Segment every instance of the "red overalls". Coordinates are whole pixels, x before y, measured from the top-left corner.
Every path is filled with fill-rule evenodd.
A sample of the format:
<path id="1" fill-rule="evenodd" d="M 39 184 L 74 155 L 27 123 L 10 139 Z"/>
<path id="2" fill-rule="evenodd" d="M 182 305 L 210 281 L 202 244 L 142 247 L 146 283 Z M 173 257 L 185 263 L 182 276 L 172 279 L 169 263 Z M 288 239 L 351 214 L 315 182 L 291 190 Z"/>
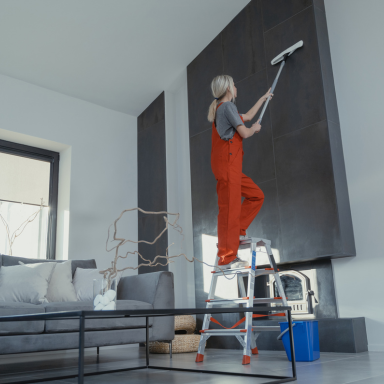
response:
<path id="1" fill-rule="evenodd" d="M 242 139 L 237 130 L 232 139 L 227 141 L 220 138 L 214 122 L 212 123 L 212 139 L 211 162 L 212 170 L 217 181 L 217 189 L 219 210 L 218 219 L 218 249 L 219 265 L 227 264 L 235 259 L 238 251 L 240 235 L 245 235 L 247 229 L 259 211 L 263 203 L 264 195 L 260 188 L 248 177 L 242 173 L 243 148 L 242 143 Z M 241 201 L 241 196 L 245 197 L 243 204 Z M 217 108 L 219 108 L 222 103 L 220 103 Z M 240 116 L 242 121 L 244 121 L 241 115 Z"/>

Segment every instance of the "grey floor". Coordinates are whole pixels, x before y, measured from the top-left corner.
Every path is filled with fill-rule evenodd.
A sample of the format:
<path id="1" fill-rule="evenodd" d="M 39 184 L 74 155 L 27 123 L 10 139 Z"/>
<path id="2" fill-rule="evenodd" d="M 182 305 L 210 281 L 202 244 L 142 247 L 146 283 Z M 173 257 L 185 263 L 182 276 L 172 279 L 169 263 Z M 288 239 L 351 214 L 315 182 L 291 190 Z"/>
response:
<path id="1" fill-rule="evenodd" d="M 321 353 L 321 359 L 310 363 L 297 362 L 298 384 L 345 384 L 349 383 L 364 384 L 384 384 L 384 352 L 368 352 L 359 354 Z M 287 376 L 291 375 L 290 364 L 286 357 L 284 352 L 261 351 L 259 355 L 252 357 L 250 366 L 241 366 L 242 351 L 236 350 L 219 350 L 207 349 L 204 363 L 195 364 L 195 354 L 174 354 L 172 361 L 168 355 L 150 355 L 150 364 L 156 366 L 189 368 L 199 370 L 215 370 L 231 372 L 256 373 L 270 375 Z M 6 384 L 21 380 L 30 380 L 75 374 L 77 369 L 77 351 L 0 356 L 0 382 Z M 178 383 L 225 384 L 229 383 L 254 384 L 269 383 L 271 379 L 248 378 L 223 375 L 215 375 L 202 373 L 169 371 L 152 369 L 142 369 L 142 370 L 118 372 L 85 377 L 85 383 L 119 383 L 142 384 L 150 383 L 169 384 Z M 87 349 L 85 353 L 86 372 L 112 370 L 141 365 L 145 364 L 145 349 L 132 346 L 101 348 L 98 360 L 95 349 Z M 77 379 L 64 379 L 53 381 L 46 381 L 43 383 L 72 384 L 77 383 Z"/>

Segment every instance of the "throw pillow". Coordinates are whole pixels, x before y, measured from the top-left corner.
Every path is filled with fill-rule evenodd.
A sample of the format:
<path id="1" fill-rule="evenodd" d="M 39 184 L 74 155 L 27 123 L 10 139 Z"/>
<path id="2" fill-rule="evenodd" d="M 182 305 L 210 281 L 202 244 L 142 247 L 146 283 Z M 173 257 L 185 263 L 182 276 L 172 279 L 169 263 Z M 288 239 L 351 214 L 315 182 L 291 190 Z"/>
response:
<path id="1" fill-rule="evenodd" d="M 49 302 L 60 302 L 77 301 L 77 297 L 75 289 L 72 283 L 72 274 L 71 261 L 70 260 L 60 263 L 53 263 L 55 264 L 50 281 L 48 287 L 48 291 L 46 297 Z"/>
<path id="2" fill-rule="evenodd" d="M 12 266 L 2 266 L 0 269 L 0 301 L 11 302 L 22 302 L 34 304 L 40 304 L 48 301 L 46 297 L 49 283 L 55 263 L 35 263 L 33 264 L 28 264 Z"/>
<path id="3" fill-rule="evenodd" d="M 93 301 L 93 280 L 102 280 L 103 276 L 98 269 L 87 269 L 77 268 L 74 275 L 73 284 L 76 291 L 78 301 Z M 118 273 L 116 279 L 117 279 L 116 283 L 118 284 L 121 277 L 121 273 Z"/>

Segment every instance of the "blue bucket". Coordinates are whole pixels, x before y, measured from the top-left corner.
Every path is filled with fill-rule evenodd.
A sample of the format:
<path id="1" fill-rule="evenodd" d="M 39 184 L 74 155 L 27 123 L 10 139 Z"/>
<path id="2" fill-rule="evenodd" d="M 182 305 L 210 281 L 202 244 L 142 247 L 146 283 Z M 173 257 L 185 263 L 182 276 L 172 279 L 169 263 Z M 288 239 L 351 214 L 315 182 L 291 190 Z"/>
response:
<path id="1" fill-rule="evenodd" d="M 293 324 L 294 325 L 293 330 L 294 343 L 295 357 L 296 361 L 313 361 L 320 358 L 319 338 L 318 329 L 318 321 L 294 321 Z M 279 322 L 280 328 L 282 333 L 287 330 L 281 337 L 289 361 L 291 361 L 291 350 L 289 333 L 288 328 L 288 322 Z"/>

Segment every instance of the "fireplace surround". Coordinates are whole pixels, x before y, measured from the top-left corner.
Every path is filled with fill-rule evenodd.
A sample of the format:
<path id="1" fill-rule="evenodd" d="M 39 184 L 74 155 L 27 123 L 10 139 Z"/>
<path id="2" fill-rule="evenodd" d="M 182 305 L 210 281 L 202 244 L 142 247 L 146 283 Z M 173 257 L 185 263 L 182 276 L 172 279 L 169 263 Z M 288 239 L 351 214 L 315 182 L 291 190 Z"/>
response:
<path id="1" fill-rule="evenodd" d="M 302 316 L 314 318 L 314 309 L 319 303 L 316 298 L 317 294 L 317 284 L 315 284 L 315 278 L 316 270 L 308 270 L 304 272 L 297 271 L 292 269 L 279 273 L 286 296 L 288 300 L 288 305 L 291 306 L 293 318 L 299 318 Z M 277 287 L 274 276 L 270 274 L 268 283 L 266 283 L 269 288 L 269 297 L 275 297 L 280 296 Z"/>
<path id="2" fill-rule="evenodd" d="M 294 320 L 317 320 L 319 324 L 320 347 L 322 352 L 344 352 L 351 353 L 364 352 L 368 350 L 368 344 L 364 317 L 356 318 L 340 318 L 338 312 L 332 265 L 331 259 L 324 259 L 301 263 L 278 264 L 278 268 L 284 284 L 288 285 L 288 290 L 285 286 L 288 303 L 293 309 L 292 313 Z M 255 287 L 256 297 L 267 297 L 276 296 L 273 280 L 268 275 L 255 279 Z M 281 344 L 272 332 L 264 332 L 258 337 L 257 343 L 260 350 L 284 350 Z M 278 321 L 271 318 L 267 320 L 255 320 L 256 325 L 278 325 Z"/>

